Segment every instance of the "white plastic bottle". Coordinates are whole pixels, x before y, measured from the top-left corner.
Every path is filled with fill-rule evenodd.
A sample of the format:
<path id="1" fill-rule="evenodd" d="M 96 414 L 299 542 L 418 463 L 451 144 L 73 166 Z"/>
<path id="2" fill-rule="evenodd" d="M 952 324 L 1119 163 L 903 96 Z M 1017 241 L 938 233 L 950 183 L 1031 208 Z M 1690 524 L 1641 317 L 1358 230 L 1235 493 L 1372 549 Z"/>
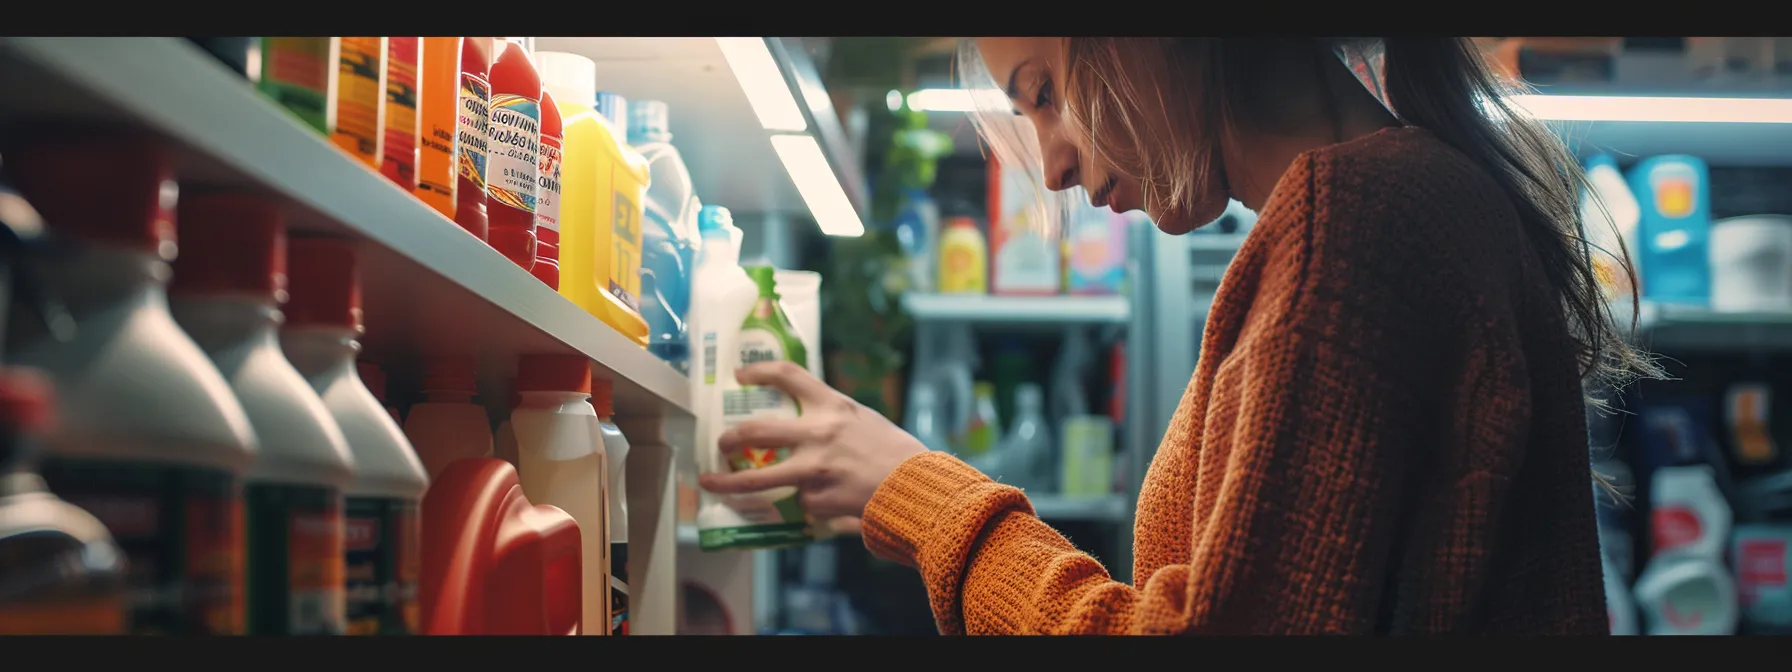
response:
<path id="1" fill-rule="evenodd" d="M 257 635 L 305 635 L 342 634 L 346 628 L 344 576 L 344 491 L 352 479 L 354 465 L 348 442 L 318 395 L 284 357 L 277 338 L 277 325 L 283 318 L 278 304 L 284 299 L 285 231 L 278 204 L 264 198 L 241 194 L 208 194 L 184 198 L 178 212 L 188 241 L 175 268 L 171 307 L 176 320 L 213 360 L 243 406 L 261 442 L 261 450 L 247 476 L 245 493 L 248 534 L 248 632 Z"/>
<path id="2" fill-rule="evenodd" d="M 406 435 L 430 477 L 435 478 L 449 465 L 460 459 L 492 457 L 494 449 L 490 420 L 485 408 L 472 402 L 477 389 L 476 364 L 470 357 L 437 357 L 427 360 L 421 387 L 425 399 L 411 406 L 403 426 Z"/>
<path id="3" fill-rule="evenodd" d="M 40 212 L 48 231 L 67 252 L 28 260 L 47 293 L 63 300 L 74 323 L 73 334 L 61 339 L 42 332 L 17 334 L 14 363 L 39 369 L 51 379 L 58 397 L 59 423 L 45 438 L 39 472 L 55 495 L 89 512 L 107 526 L 130 566 L 132 634 L 242 634 L 246 617 L 243 610 L 245 534 L 241 479 L 254 463 L 257 442 L 250 421 L 216 367 L 169 315 L 165 290 L 174 249 L 176 192 L 173 156 L 148 140 L 92 134 L 54 136 L 41 134 L 5 156 L 6 177 Z"/>
<path id="4" fill-rule="evenodd" d="M 292 238 L 287 246 L 291 299 L 280 341 L 288 359 L 316 390 L 349 443 L 357 469 L 346 491 L 346 552 L 348 634 L 414 634 L 419 632 L 418 583 L 421 569 L 419 507 L 430 480 L 397 422 L 361 381 L 356 364 L 362 330 L 358 268 L 353 247 L 348 241 L 323 238 Z"/>
<path id="5" fill-rule="evenodd" d="M 691 378 L 697 446 L 710 448 L 694 450 L 698 469 L 702 473 L 725 473 L 730 470 L 714 447 L 725 428 L 721 403 L 722 381 L 732 381 L 738 357 L 723 355 L 738 351 L 733 337 L 758 300 L 758 286 L 739 264 L 738 230 L 733 226 L 731 214 L 725 207 L 705 205 L 699 216 L 700 247 L 693 279 L 693 303 L 689 318 L 690 352 L 694 362 Z M 701 490 L 697 522 L 699 529 L 736 527 L 748 524 L 719 497 Z"/>
<path id="6" fill-rule="evenodd" d="M 628 635 L 629 591 L 627 568 L 629 534 L 626 480 L 629 443 L 613 419 L 613 382 L 607 379 L 595 378 L 591 382 L 592 391 L 591 402 L 597 414 L 602 445 L 606 458 L 606 499 L 610 546 L 610 562 L 611 608 L 610 627 L 612 635 Z"/>
<path id="7" fill-rule="evenodd" d="M 581 538 L 581 632 L 585 635 L 607 635 L 610 631 L 610 544 L 605 447 L 596 411 L 588 401 L 591 395 L 590 361 L 579 355 L 524 355 L 519 361 L 516 386 L 520 399 L 510 418 L 516 441 L 519 479 L 526 497 L 533 504 L 557 506 L 579 523 Z"/>
<path id="8" fill-rule="evenodd" d="M 1722 562 L 1695 553 L 1671 551 L 1651 559 L 1635 586 L 1635 599 L 1643 615 L 1648 635 L 1695 635 L 1718 636 L 1735 634 L 1739 619 L 1738 599 L 1735 584 Z"/>

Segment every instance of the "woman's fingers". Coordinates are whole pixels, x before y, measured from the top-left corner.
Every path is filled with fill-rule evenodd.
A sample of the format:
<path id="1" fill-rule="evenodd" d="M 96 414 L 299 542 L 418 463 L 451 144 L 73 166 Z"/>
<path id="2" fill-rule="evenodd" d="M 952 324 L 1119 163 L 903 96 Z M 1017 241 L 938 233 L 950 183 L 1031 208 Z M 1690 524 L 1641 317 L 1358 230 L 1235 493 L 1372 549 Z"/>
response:
<path id="1" fill-rule="evenodd" d="M 815 435 L 815 430 L 812 424 L 799 418 L 751 421 L 745 422 L 723 433 L 718 439 L 718 449 L 725 453 L 730 453 L 745 447 L 763 447 L 796 446 L 812 439 Z"/>
<path id="2" fill-rule="evenodd" d="M 739 494 L 757 492 L 780 487 L 795 486 L 808 476 L 810 471 L 808 463 L 793 456 L 788 460 L 767 466 L 724 474 L 702 474 L 698 482 L 704 489 L 721 494 Z"/>
<path id="3" fill-rule="evenodd" d="M 743 384 L 772 386 L 780 389 L 793 397 L 800 403 L 806 405 L 818 403 L 838 394 L 824 382 L 818 379 L 804 366 L 785 360 L 753 364 L 736 370 L 737 380 Z"/>

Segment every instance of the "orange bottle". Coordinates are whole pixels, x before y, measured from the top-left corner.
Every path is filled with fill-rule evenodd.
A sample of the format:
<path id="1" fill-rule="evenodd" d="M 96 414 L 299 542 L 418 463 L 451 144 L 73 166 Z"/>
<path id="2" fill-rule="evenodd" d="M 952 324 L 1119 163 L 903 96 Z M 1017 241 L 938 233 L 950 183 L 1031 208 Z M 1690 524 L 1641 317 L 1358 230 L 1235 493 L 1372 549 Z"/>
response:
<path id="1" fill-rule="evenodd" d="M 523 494 L 514 466 L 496 458 L 471 458 L 451 463 L 434 480 L 422 503 L 424 545 L 421 593 L 424 635 L 576 635 L 581 633 L 581 530 L 571 516 L 556 507 L 532 505 Z"/>
<path id="2" fill-rule="evenodd" d="M 338 40 L 339 70 L 337 81 L 337 123 L 332 139 L 342 149 L 377 171 L 383 160 L 386 64 L 387 60 L 386 37 L 343 37 Z"/>
<path id="3" fill-rule="evenodd" d="M 420 74 L 421 46 L 419 37 L 388 37 L 385 91 L 386 109 L 382 126 L 384 130 L 382 174 L 402 188 L 414 193 L 417 189 L 418 135 L 420 124 Z"/>
<path id="4" fill-rule="evenodd" d="M 537 206 L 535 219 L 537 240 L 536 261 L 532 273 L 553 289 L 559 289 L 559 218 L 561 191 L 561 164 L 563 145 L 562 118 L 552 95 L 544 87 L 539 102 L 541 120 L 540 131 Z"/>
<path id="5" fill-rule="evenodd" d="M 456 223 L 482 241 L 488 241 L 487 182 L 489 151 L 489 116 L 491 96 L 488 74 L 490 67 L 489 38 L 461 38 L 460 84 L 457 99 L 456 163 L 457 169 Z"/>
<path id="6" fill-rule="evenodd" d="M 507 40 L 497 42 L 498 55 L 490 68 L 491 93 L 488 178 L 487 184 L 489 228 L 488 243 L 525 270 L 532 270 L 536 260 L 536 222 L 539 163 L 541 81 L 523 45 Z"/>
<path id="7" fill-rule="evenodd" d="M 422 39 L 422 55 L 419 97 L 420 123 L 417 133 L 418 154 L 416 196 L 451 220 L 456 216 L 457 178 L 455 165 L 456 133 L 462 38 L 454 37 L 426 37 Z"/>

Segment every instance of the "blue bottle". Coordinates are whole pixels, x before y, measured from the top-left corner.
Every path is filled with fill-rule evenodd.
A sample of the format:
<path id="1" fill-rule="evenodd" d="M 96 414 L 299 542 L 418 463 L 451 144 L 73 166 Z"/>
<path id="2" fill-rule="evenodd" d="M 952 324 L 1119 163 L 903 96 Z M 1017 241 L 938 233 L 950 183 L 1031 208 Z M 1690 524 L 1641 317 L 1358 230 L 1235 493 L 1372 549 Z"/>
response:
<path id="1" fill-rule="evenodd" d="M 692 186 L 689 171 L 678 150 L 672 145 L 667 104 L 661 101 L 641 100 L 628 105 L 628 142 L 648 161 L 651 179 L 646 198 L 643 228 L 641 286 L 642 298 L 641 311 L 650 331 L 648 350 L 680 370 L 688 373 L 688 350 L 686 321 L 690 304 L 690 274 L 694 263 L 697 215 L 701 208 Z"/>
<path id="2" fill-rule="evenodd" d="M 1681 155 L 1664 155 L 1644 159 L 1631 169 L 1628 179 L 1642 212 L 1638 225 L 1638 252 L 1643 298 L 1651 302 L 1699 306 L 1708 305 L 1710 290 L 1710 271 L 1708 257 L 1708 240 L 1711 223 L 1709 173 L 1706 164 L 1696 157 Z"/>

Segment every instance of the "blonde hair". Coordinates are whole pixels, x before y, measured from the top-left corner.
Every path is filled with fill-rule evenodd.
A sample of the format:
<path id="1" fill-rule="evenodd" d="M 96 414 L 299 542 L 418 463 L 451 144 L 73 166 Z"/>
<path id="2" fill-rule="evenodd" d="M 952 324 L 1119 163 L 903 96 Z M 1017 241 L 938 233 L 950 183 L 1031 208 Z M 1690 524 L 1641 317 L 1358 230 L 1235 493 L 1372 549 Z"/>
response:
<path id="1" fill-rule="evenodd" d="M 1210 187 L 1222 136 L 1236 138 L 1241 129 L 1274 127 L 1280 115 L 1278 89 L 1289 84 L 1261 76 L 1266 65 L 1310 58 L 1317 67 L 1343 67 L 1332 54 L 1341 41 L 1321 38 L 1063 38 L 1061 53 L 1065 80 L 1059 86 L 1065 130 L 1087 140 L 1087 149 L 1100 164 L 1140 184 L 1143 198 L 1155 211 L 1189 215 Z M 1584 171 L 1553 130 L 1506 102 L 1522 85 L 1496 75 L 1469 38 L 1379 38 L 1385 54 L 1385 90 L 1391 110 L 1403 123 L 1425 129 L 1481 164 L 1511 197 L 1548 278 L 1560 296 L 1584 377 L 1617 390 L 1638 377 L 1663 376 L 1651 357 L 1631 346 L 1618 330 L 1599 284 L 1580 214 L 1580 196 L 1588 191 Z M 1000 163 L 1026 167 L 1035 185 L 1044 185 L 1041 155 L 1035 134 L 995 83 L 972 40 L 960 44 L 959 73 L 976 106 L 971 120 Z M 1061 228 L 1069 193 L 1063 191 L 1045 199 L 1043 225 Z M 1600 250 L 1630 270 L 1629 253 L 1620 245 L 1617 251 Z"/>

